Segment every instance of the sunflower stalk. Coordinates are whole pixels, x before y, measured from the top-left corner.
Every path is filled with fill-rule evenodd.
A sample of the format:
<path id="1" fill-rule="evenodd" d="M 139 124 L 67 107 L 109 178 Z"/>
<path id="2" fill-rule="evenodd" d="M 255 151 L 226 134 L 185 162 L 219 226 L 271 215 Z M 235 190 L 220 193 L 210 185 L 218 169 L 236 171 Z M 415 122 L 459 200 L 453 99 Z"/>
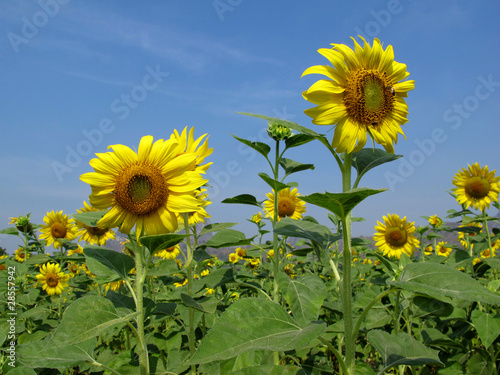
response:
<path id="1" fill-rule="evenodd" d="M 345 356 L 346 374 L 351 375 L 355 375 L 355 340 L 353 328 L 352 303 L 351 276 L 351 216 L 350 212 L 341 217 L 343 233 L 343 268 L 342 291 L 342 298 L 345 338 Z M 342 170 L 343 193 L 351 189 L 351 177 L 352 157 L 350 153 L 344 152 L 344 162 Z"/>
<path id="2" fill-rule="evenodd" d="M 139 313 L 136 319 L 137 327 L 137 334 L 139 353 L 139 364 L 141 375 L 149 375 L 149 360 L 147 346 L 145 339 L 144 326 L 144 320 L 145 318 L 143 302 L 143 294 L 144 284 L 146 277 L 146 269 L 144 247 L 134 241 L 134 248 L 136 271 L 136 279 L 135 283 L 136 291 L 136 311 Z"/>
<path id="3" fill-rule="evenodd" d="M 187 260 L 185 265 L 187 270 L 187 274 L 188 296 L 192 298 L 193 270 L 192 264 L 193 262 L 193 251 L 190 240 L 190 236 L 186 236 L 187 256 Z M 190 307 L 188 308 L 189 330 L 189 334 L 188 339 L 189 345 L 190 355 L 193 356 L 195 352 L 195 347 L 194 342 L 195 338 L 194 315 L 194 308 Z M 188 213 L 183 212 L 183 216 L 185 233 L 189 235 L 189 218 Z M 191 364 L 191 374 L 196 374 L 196 366 Z"/>
<path id="4" fill-rule="evenodd" d="M 274 254 L 273 258 L 274 288 L 273 298 L 274 302 L 279 304 L 279 286 L 277 281 L 277 277 L 279 272 L 279 251 L 278 234 L 274 230 L 275 227 L 278 221 L 278 205 L 279 201 L 277 188 L 275 186 L 274 191 L 275 196 L 274 203 L 274 217 L 272 218 L 273 230 L 273 246 Z M 273 169 L 274 175 L 274 180 L 278 182 L 279 172 L 279 162 L 280 158 L 279 147 L 279 140 L 276 140 L 275 155 L 275 164 Z M 274 352 L 274 365 L 279 365 L 280 361 L 279 352 Z"/>

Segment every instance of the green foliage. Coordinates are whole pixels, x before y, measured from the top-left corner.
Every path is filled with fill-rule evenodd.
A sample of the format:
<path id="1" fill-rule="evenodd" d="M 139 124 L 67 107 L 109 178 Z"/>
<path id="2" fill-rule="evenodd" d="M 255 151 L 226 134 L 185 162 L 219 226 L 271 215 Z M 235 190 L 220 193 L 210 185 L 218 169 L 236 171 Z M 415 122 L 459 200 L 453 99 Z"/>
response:
<path id="1" fill-rule="evenodd" d="M 368 331 L 367 339 L 379 353 L 382 357 L 384 365 L 382 372 L 392 367 L 400 365 L 409 365 L 411 366 L 429 364 L 441 364 L 437 351 L 429 348 L 417 341 L 409 335 L 405 333 L 400 333 L 396 335 L 379 330 Z"/>
<path id="2" fill-rule="evenodd" d="M 356 188 L 343 193 L 331 193 L 327 192 L 323 193 L 316 193 L 306 196 L 300 197 L 306 202 L 322 207 L 339 216 L 340 217 L 345 217 L 356 206 L 369 196 L 380 193 L 387 189 L 383 189 Z"/>
<path id="3" fill-rule="evenodd" d="M 198 364 L 231 358 L 246 351 L 257 350 L 283 351 L 310 347 L 312 341 L 326 329 L 325 324 L 312 323 L 302 328 L 298 322 L 293 319 L 283 307 L 273 302 L 263 299 L 248 298 L 238 301 L 228 308 L 204 338 L 189 363 Z"/>
<path id="4" fill-rule="evenodd" d="M 487 289 L 476 280 L 464 273 L 445 265 L 434 263 L 409 263 L 403 270 L 398 280 L 389 282 L 390 284 L 405 290 L 426 295 L 447 302 L 449 297 L 472 302 L 479 301 L 487 304 L 500 305 L 500 295 L 497 294 Z"/>

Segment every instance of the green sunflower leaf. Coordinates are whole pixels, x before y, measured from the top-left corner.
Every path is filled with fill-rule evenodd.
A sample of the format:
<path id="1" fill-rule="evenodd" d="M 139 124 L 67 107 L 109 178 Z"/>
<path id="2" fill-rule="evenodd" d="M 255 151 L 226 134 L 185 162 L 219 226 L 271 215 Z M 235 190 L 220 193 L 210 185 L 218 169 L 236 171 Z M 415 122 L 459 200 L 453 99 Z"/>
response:
<path id="1" fill-rule="evenodd" d="M 279 272 L 277 279 L 279 287 L 283 294 L 286 301 L 290 307 L 293 316 L 302 327 L 305 327 L 312 321 L 318 320 L 319 311 L 323 303 L 327 296 L 327 288 L 321 279 L 316 275 L 308 275 L 296 277 L 292 280 L 289 276 L 282 272 Z"/>
<path id="2" fill-rule="evenodd" d="M 416 340 L 406 333 L 400 333 L 396 335 L 379 330 L 373 330 L 367 333 L 368 342 L 376 349 L 381 356 L 385 367 L 381 371 L 381 373 L 394 366 L 401 365 L 407 365 L 412 366 L 430 364 L 442 364 L 438 356 L 439 352 L 429 348 Z"/>
<path id="3" fill-rule="evenodd" d="M 0 234 L 18 235 L 19 233 L 18 229 L 15 227 L 10 227 L 0 230 Z"/>
<path id="4" fill-rule="evenodd" d="M 288 138 L 285 142 L 286 148 L 290 148 L 297 147 L 304 144 L 308 143 L 313 140 L 317 137 L 309 134 L 295 134 Z"/>
<path id="5" fill-rule="evenodd" d="M 218 223 L 208 224 L 204 226 L 200 233 L 200 237 L 201 236 L 205 234 L 217 231 L 235 226 L 238 223 L 231 223 L 227 222 L 229 223 Z M 255 199 L 252 195 L 251 197 Z"/>
<path id="6" fill-rule="evenodd" d="M 107 330 L 120 324 L 123 324 L 130 320 L 138 314 L 137 312 L 132 313 L 125 316 L 121 316 L 111 301 L 103 297 L 89 295 L 75 300 L 66 310 L 60 324 L 57 328 L 49 344 L 54 347 L 64 347 L 81 343 L 93 337 L 100 335 Z"/>
<path id="7" fill-rule="evenodd" d="M 231 204 L 235 203 L 236 204 L 245 204 L 260 207 L 259 203 L 253 195 L 247 194 L 242 194 L 231 198 L 227 198 L 222 201 L 221 203 L 226 203 Z"/>
<path id="8" fill-rule="evenodd" d="M 382 164 L 390 162 L 398 159 L 402 157 L 402 155 L 396 155 L 386 152 L 385 150 L 373 148 L 365 148 L 352 154 L 352 165 L 357 171 L 358 175 L 357 180 L 359 181 L 363 175 L 372 169 Z"/>
<path id="9" fill-rule="evenodd" d="M 258 173 L 258 174 L 275 192 L 275 193 L 290 187 L 296 187 L 299 185 L 295 182 L 290 182 L 286 184 L 272 178 L 268 175 L 265 173 Z"/>
<path id="10" fill-rule="evenodd" d="M 198 299 L 194 299 L 186 294 L 182 293 L 180 295 L 182 301 L 184 305 L 209 314 L 213 314 L 216 310 L 218 302 L 216 298 L 212 297 L 205 296 Z"/>
<path id="11" fill-rule="evenodd" d="M 128 274 L 135 265 L 134 259 L 127 255 L 111 250 L 96 246 L 86 246 L 83 250 L 88 268 L 93 274 L 110 279 L 110 281 L 116 281 L 117 276 L 122 279 L 126 279 Z"/>
<path id="12" fill-rule="evenodd" d="M 493 315 L 485 313 L 476 309 L 471 314 L 471 320 L 485 348 L 489 348 L 500 334 L 500 315 Z"/>
<path id="13" fill-rule="evenodd" d="M 429 296 L 433 298 L 449 302 L 448 298 L 455 298 L 472 302 L 480 302 L 495 305 L 500 305 L 500 296 L 486 288 L 477 281 L 468 275 L 449 266 L 436 263 L 427 262 L 425 263 L 412 263 L 405 266 L 402 271 L 397 281 L 388 281 L 388 283 L 404 290 Z"/>
<path id="14" fill-rule="evenodd" d="M 36 341 L 23 345 L 19 345 L 16 349 L 16 353 L 19 357 L 19 361 L 24 365 L 31 368 L 71 368 L 79 364 L 93 361 L 93 353 L 97 345 L 97 338 L 92 338 L 77 344 L 65 346 L 54 346 L 50 340 Z M 29 374 L 29 372 L 22 372 L 22 374 Z"/>
<path id="15" fill-rule="evenodd" d="M 104 210 L 102 211 L 91 211 L 80 213 L 73 214 L 72 216 L 74 220 L 81 222 L 86 225 L 92 227 L 97 227 L 97 223 L 108 211 Z"/>
<path id="16" fill-rule="evenodd" d="M 313 170 L 315 168 L 313 164 L 304 164 L 296 161 L 290 160 L 292 159 L 281 158 L 279 162 L 285 171 L 285 177 L 293 173 L 294 173 L 310 169 Z"/>
<path id="17" fill-rule="evenodd" d="M 224 229 L 218 232 L 203 245 L 199 246 L 199 248 L 207 248 L 205 247 L 217 248 L 235 246 L 250 245 L 253 238 L 246 238 L 244 233 L 233 229 Z"/>
<path id="18" fill-rule="evenodd" d="M 302 348 L 308 348 L 318 335 L 322 334 L 326 328 L 326 324 L 318 323 L 312 323 L 302 328 L 289 314 L 283 307 L 267 299 L 253 298 L 246 298 L 239 300 L 230 306 L 220 317 L 201 342 L 197 350 L 191 359 L 189 364 L 199 364 L 232 358 L 243 352 L 255 350 L 287 351 Z"/>
<path id="19" fill-rule="evenodd" d="M 140 239 L 141 244 L 147 247 L 153 255 L 156 251 L 167 249 L 178 244 L 184 240 L 189 235 L 181 234 L 162 234 L 158 235 L 154 235 L 142 237 Z"/>
<path id="20" fill-rule="evenodd" d="M 300 238 L 304 238 L 317 243 L 324 248 L 328 248 L 333 243 L 342 238 L 342 235 L 335 235 L 325 226 L 310 221 L 302 220 L 296 220 L 286 217 L 276 223 L 275 230 L 276 233 L 284 236 Z"/>
<path id="21" fill-rule="evenodd" d="M 322 207 L 334 213 L 340 217 L 344 217 L 356 206 L 366 198 L 372 195 L 380 193 L 388 189 L 386 189 L 355 188 L 346 192 L 340 193 L 331 193 L 327 192 L 323 193 L 316 193 L 306 196 L 301 196 L 301 199 L 308 203 Z"/>
<path id="22" fill-rule="evenodd" d="M 265 143 L 261 142 L 254 142 L 244 139 L 240 138 L 236 136 L 232 135 L 234 138 L 248 146 L 252 148 L 258 152 L 262 155 L 267 158 L 267 156 L 269 153 L 271 149 L 271 147 Z"/>
<path id="23" fill-rule="evenodd" d="M 292 375 L 302 373 L 300 368 L 296 366 L 290 365 L 282 366 L 284 365 L 259 365 L 253 366 L 245 367 L 239 370 L 232 372 L 232 375 L 253 375 L 257 374 L 262 375 Z"/>

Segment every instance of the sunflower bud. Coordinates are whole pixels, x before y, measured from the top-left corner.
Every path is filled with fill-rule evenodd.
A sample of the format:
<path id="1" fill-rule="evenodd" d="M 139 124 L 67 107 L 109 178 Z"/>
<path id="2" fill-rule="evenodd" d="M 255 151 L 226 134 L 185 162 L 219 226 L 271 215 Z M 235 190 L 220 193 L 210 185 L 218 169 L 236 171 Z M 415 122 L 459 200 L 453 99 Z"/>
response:
<path id="1" fill-rule="evenodd" d="M 16 223 L 16 227 L 20 232 L 25 233 L 32 233 L 32 227 L 30 223 L 30 220 L 29 215 L 27 216 L 21 216 L 17 218 Z"/>
<path id="2" fill-rule="evenodd" d="M 277 123 L 273 123 L 269 122 L 268 125 L 267 131 L 269 136 L 275 140 L 277 141 L 284 140 L 291 136 L 292 133 L 290 128 L 287 126 L 283 124 Z"/>

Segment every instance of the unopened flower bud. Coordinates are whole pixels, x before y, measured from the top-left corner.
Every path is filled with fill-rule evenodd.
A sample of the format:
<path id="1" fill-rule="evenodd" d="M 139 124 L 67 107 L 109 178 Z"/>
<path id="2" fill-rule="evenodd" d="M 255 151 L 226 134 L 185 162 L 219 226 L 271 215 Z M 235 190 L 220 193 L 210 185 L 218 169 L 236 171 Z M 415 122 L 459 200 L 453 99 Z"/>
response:
<path id="1" fill-rule="evenodd" d="M 292 135 L 291 129 L 287 126 L 283 124 L 277 123 L 273 123 L 269 122 L 268 125 L 267 131 L 269 136 L 275 140 L 277 140 L 275 141 L 285 140 Z"/>

